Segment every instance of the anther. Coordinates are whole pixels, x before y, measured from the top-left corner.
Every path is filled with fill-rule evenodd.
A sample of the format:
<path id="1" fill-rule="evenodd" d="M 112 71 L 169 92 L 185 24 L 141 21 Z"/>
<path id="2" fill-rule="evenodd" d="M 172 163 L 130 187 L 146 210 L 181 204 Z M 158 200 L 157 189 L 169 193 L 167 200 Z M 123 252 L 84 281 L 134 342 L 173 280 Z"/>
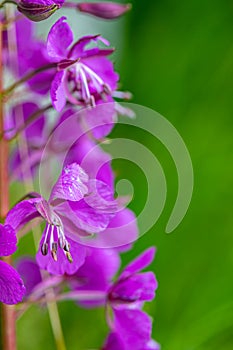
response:
<path id="1" fill-rule="evenodd" d="M 73 261 L 72 257 L 70 253 L 71 252 L 67 252 L 65 253 L 67 258 L 70 263 L 74 262 Z"/>
<path id="2" fill-rule="evenodd" d="M 57 252 L 54 250 L 52 250 L 51 253 L 53 260 L 57 262 Z"/>
<path id="3" fill-rule="evenodd" d="M 42 255 L 46 256 L 48 253 L 48 244 L 47 243 L 43 243 L 41 247 L 41 251 Z"/>

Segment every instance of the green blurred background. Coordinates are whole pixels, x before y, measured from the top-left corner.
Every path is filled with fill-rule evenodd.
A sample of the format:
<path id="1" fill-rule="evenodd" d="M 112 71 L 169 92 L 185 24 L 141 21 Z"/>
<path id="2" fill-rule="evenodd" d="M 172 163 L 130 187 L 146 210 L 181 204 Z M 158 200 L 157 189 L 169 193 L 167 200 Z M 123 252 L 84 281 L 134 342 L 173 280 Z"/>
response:
<path id="1" fill-rule="evenodd" d="M 193 163 L 195 178 L 194 194 L 188 213 L 177 229 L 170 235 L 165 234 L 165 227 L 176 198 L 177 188 L 177 176 L 174 164 L 168 153 L 160 143 L 148 136 L 144 139 L 146 144 L 154 153 L 162 164 L 168 182 L 168 196 L 165 210 L 156 225 L 142 238 L 136 243 L 134 249 L 122 257 L 123 264 L 150 245 L 157 245 L 157 254 L 153 267 L 159 282 L 156 301 L 146 305 L 146 309 L 154 318 L 154 338 L 160 342 L 163 350 L 233 350 L 233 344 L 233 209 L 233 137 L 233 2 L 226 0 L 192 0 L 188 1 L 156 0 L 144 1 L 134 0 L 132 12 L 117 24 L 104 23 L 104 36 L 111 36 L 116 28 L 120 28 L 117 47 L 123 53 L 115 59 L 121 75 L 122 87 L 135 93 L 133 102 L 152 108 L 166 117 L 177 129 L 183 138 L 189 150 Z M 107 331 L 103 310 L 81 310 L 71 302 L 59 304 L 65 338 L 68 350 L 97 349 L 102 343 Z M 38 350 L 43 346 L 47 349 L 55 349 L 53 338 L 47 312 L 34 307 L 18 322 L 19 350 Z M 142 207 L 146 197 L 146 181 L 140 170 L 124 161 L 116 161 L 114 165 L 120 177 L 131 179 L 135 187 L 135 198 L 130 206 L 138 213 Z M 114 131 L 113 136 L 126 135 L 138 140 L 142 139 L 140 132 L 119 127 Z M 51 24 L 56 20 L 52 17 Z M 29 243 L 30 237 L 25 238 Z"/>

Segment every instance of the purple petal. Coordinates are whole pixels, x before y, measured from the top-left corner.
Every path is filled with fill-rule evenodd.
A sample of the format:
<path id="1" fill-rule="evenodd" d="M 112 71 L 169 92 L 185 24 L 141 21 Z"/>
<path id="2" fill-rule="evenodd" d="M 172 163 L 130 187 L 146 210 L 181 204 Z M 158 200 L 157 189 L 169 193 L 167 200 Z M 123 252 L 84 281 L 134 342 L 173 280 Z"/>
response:
<path id="1" fill-rule="evenodd" d="M 85 120 L 88 124 L 88 128 L 96 139 L 100 139 L 108 135 L 112 130 L 115 125 L 115 123 L 117 119 L 117 114 L 114 107 L 114 103 L 104 103 L 101 101 L 97 104 L 96 108 L 93 108 L 87 111 L 85 116 Z M 110 99 L 109 98 L 108 102 L 112 102 L 114 100 Z"/>
<path id="2" fill-rule="evenodd" d="M 119 254 L 115 251 L 111 249 L 100 249 L 90 248 L 87 250 L 87 254 L 85 262 L 80 268 L 75 275 L 76 281 L 73 281 L 72 285 L 74 289 L 83 290 L 87 289 L 94 290 L 99 290 L 106 291 L 111 281 L 117 272 L 119 268 L 120 264 L 120 259 Z"/>
<path id="3" fill-rule="evenodd" d="M 54 24 L 50 30 L 47 41 L 47 49 L 49 56 L 58 61 L 67 57 L 67 50 L 68 48 L 71 44 L 73 40 L 73 34 L 69 26 L 65 21 L 66 17 L 63 16 Z"/>
<path id="4" fill-rule="evenodd" d="M 90 308 L 99 306 L 106 302 L 107 292 L 110 285 L 112 279 L 117 272 L 119 268 L 120 264 L 120 259 L 119 255 L 116 251 L 108 249 L 91 249 L 87 249 L 87 254 L 85 262 L 80 268 L 70 281 L 70 285 L 72 289 L 77 290 L 85 290 L 102 291 L 106 293 L 106 297 L 101 300 L 93 300 L 88 302 L 84 302 L 80 303 L 82 306 Z"/>
<path id="5" fill-rule="evenodd" d="M 71 201 L 79 201 L 87 194 L 88 190 L 87 184 L 88 180 L 88 176 L 82 168 L 76 163 L 71 163 L 73 164 L 68 165 L 63 169 L 62 173 L 52 190 L 50 198 L 50 202 L 57 198 L 59 199 L 63 199 Z"/>
<path id="6" fill-rule="evenodd" d="M 145 345 L 145 346 L 144 350 L 159 350 L 161 349 L 159 344 L 155 341 L 152 339 Z"/>
<path id="7" fill-rule="evenodd" d="M 12 130 L 9 137 L 13 137 L 17 131 L 28 119 L 31 115 L 37 111 L 38 111 L 39 107 L 36 103 L 26 102 L 22 104 L 19 104 L 13 107 L 11 114 L 8 119 L 9 126 L 7 126 L 14 130 Z M 36 145 L 40 145 L 41 143 L 44 125 L 45 125 L 45 118 L 43 114 L 33 122 L 27 127 L 26 126 L 25 132 L 27 140 L 27 142 L 33 142 L 35 146 Z"/>
<path id="8" fill-rule="evenodd" d="M 150 341 L 152 328 L 152 322 L 150 317 L 145 313 L 140 310 L 134 309 L 113 309 L 114 315 L 115 332 L 119 333 L 124 342 L 126 349 L 140 350 L 144 349 L 144 345 Z"/>
<path id="9" fill-rule="evenodd" d="M 75 242 L 68 238 L 66 239 L 70 245 L 70 253 L 74 262 L 69 262 L 63 250 L 59 247 L 57 251 L 57 261 L 54 260 L 49 251 L 47 255 L 42 255 L 41 251 L 41 247 L 44 241 L 45 237 L 45 231 L 42 236 L 40 244 L 40 248 L 36 256 L 37 262 L 40 268 L 46 270 L 50 273 L 54 275 L 64 275 L 62 274 L 72 275 L 82 266 L 85 260 L 86 252 L 86 248 L 83 246 Z"/>
<path id="10" fill-rule="evenodd" d="M 119 74 L 115 73 L 113 64 L 110 60 L 103 56 L 93 56 L 82 59 L 82 62 L 95 72 L 110 88 L 112 91 L 117 89 L 117 83 L 119 79 Z"/>
<path id="11" fill-rule="evenodd" d="M 136 217 L 132 211 L 126 208 L 116 213 L 116 214 L 111 220 L 107 228 L 103 232 L 99 232 L 91 241 L 87 239 L 86 243 L 93 247 L 106 248 L 116 248 L 117 246 L 118 251 L 124 251 L 130 249 L 130 243 L 134 242 L 138 237 L 138 230 Z M 82 242 L 85 242 L 84 238 Z"/>
<path id="12" fill-rule="evenodd" d="M 17 247 L 17 245 L 16 247 L 17 241 L 16 234 L 13 228 L 9 225 L 4 225 L 0 224 L 0 256 L 7 256 L 12 254 L 16 251 Z"/>
<path id="13" fill-rule="evenodd" d="M 154 247 L 150 247 L 135 259 L 129 264 L 126 266 L 121 275 L 121 277 L 125 277 L 127 275 L 133 274 L 139 272 L 145 268 L 150 265 L 154 258 L 156 249 Z"/>
<path id="14" fill-rule="evenodd" d="M 14 268 L 2 261 L 0 261 L 0 301 L 6 304 L 15 304 L 22 301 L 23 297 L 25 293 L 25 288 L 21 279 L 19 275 Z"/>
<path id="15" fill-rule="evenodd" d="M 88 184 L 89 191 L 87 196 L 83 199 L 77 202 L 70 202 L 64 203 L 56 207 L 56 211 L 60 216 L 65 216 L 74 225 L 81 230 L 91 233 L 96 233 L 104 230 L 108 225 L 110 221 L 115 215 L 117 208 L 117 202 L 113 198 L 113 194 L 107 185 L 100 181 L 90 180 Z M 75 240 L 75 236 L 73 234 L 71 238 Z"/>
<path id="16" fill-rule="evenodd" d="M 77 41 L 71 48 L 68 55 L 68 58 L 71 58 L 76 59 L 81 57 L 85 57 L 86 55 L 85 50 L 86 52 L 85 47 L 93 41 L 94 42 L 98 42 L 98 40 L 102 41 L 105 45 L 109 45 L 109 42 L 107 41 L 99 35 L 90 35 L 88 36 L 84 36 Z"/>
<path id="17" fill-rule="evenodd" d="M 121 279 L 117 282 L 115 284 L 111 290 L 109 295 L 109 299 L 113 302 L 126 302 L 145 301 L 149 301 L 154 299 L 155 295 L 155 291 L 157 287 L 157 282 L 155 276 L 153 272 L 148 272 L 130 276 L 129 278 Z"/>
<path id="18" fill-rule="evenodd" d="M 59 112 L 63 109 L 66 103 L 66 96 L 64 87 L 65 71 L 61 71 L 57 72 L 52 82 L 51 87 L 50 93 L 51 97 L 52 103 L 55 109 Z"/>
<path id="19" fill-rule="evenodd" d="M 36 262 L 33 258 L 28 257 L 24 257 L 19 260 L 17 264 L 17 270 L 18 272 L 21 276 L 24 282 L 26 289 L 26 295 L 29 295 L 35 287 L 38 284 L 42 281 L 41 274 L 38 266 Z"/>
<path id="20" fill-rule="evenodd" d="M 103 350 L 127 350 L 122 339 L 121 340 L 120 334 L 119 334 L 115 332 L 111 332 L 108 336 L 106 341 L 102 349 Z"/>
<path id="21" fill-rule="evenodd" d="M 36 217 L 40 216 L 40 215 L 36 208 L 35 204 L 41 201 L 41 197 L 37 198 L 35 198 L 27 200 L 22 201 L 15 205 L 8 213 L 6 218 L 5 223 L 11 226 L 16 232 L 24 225 Z"/>

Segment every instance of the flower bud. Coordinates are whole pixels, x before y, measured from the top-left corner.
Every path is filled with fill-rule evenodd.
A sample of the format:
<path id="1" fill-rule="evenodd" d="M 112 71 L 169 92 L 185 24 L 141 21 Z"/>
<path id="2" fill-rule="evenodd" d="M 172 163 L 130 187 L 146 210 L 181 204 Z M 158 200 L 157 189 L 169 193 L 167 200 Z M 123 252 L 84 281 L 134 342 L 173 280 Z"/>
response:
<path id="1" fill-rule="evenodd" d="M 19 12 L 23 13 L 27 18 L 33 21 L 38 22 L 46 19 L 51 16 L 54 12 L 62 6 L 63 2 L 64 1 L 43 0 L 20 0 L 18 5 L 17 7 Z"/>
<path id="2" fill-rule="evenodd" d="M 131 9 L 131 4 L 121 4 L 113 2 L 96 2 L 98 3 L 84 2 L 86 3 L 81 3 L 77 4 L 77 7 L 79 11 L 83 12 L 105 19 L 113 19 L 117 18 L 121 16 Z"/>

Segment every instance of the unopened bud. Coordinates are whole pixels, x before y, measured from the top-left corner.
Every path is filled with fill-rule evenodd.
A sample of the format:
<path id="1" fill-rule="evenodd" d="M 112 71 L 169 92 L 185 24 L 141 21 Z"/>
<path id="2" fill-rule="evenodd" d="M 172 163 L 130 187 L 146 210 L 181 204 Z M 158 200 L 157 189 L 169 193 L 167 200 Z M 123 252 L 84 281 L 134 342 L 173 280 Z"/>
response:
<path id="1" fill-rule="evenodd" d="M 121 4 L 113 2 L 96 2 L 98 3 L 84 2 L 86 3 L 81 3 L 77 4 L 77 7 L 79 11 L 83 12 L 105 19 L 113 19 L 117 18 L 121 16 L 131 9 L 131 4 Z"/>
<path id="2" fill-rule="evenodd" d="M 38 22 L 46 19 L 49 17 L 57 10 L 61 7 L 62 3 L 61 1 L 54 2 L 53 0 L 20 0 L 18 5 L 17 7 L 19 12 L 23 13 L 27 18 L 33 21 Z"/>

